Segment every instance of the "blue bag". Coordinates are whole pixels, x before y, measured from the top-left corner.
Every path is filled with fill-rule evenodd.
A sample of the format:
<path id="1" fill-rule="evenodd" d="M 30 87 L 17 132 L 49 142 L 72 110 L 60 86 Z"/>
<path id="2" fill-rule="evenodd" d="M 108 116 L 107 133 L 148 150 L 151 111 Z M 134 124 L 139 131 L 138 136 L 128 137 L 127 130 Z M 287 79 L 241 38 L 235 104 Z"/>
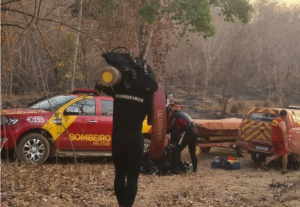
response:
<path id="1" fill-rule="evenodd" d="M 220 168 L 227 170 L 233 170 L 240 169 L 241 167 L 239 161 L 235 159 L 235 160 L 228 161 L 226 157 L 222 157 L 220 160 Z"/>

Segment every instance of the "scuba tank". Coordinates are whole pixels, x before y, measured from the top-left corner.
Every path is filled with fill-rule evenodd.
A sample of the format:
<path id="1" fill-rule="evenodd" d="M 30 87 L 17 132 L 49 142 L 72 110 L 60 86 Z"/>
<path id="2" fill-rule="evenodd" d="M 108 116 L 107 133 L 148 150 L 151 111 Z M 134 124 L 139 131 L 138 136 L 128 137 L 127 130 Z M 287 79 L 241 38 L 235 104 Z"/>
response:
<path id="1" fill-rule="evenodd" d="M 107 66 L 101 69 L 100 70 L 100 75 L 99 82 L 102 86 L 109 87 L 118 85 L 122 80 L 122 76 L 120 71 L 116 68 L 111 66 Z"/>
<path id="2" fill-rule="evenodd" d="M 98 81 L 102 86 L 109 87 L 115 86 L 122 82 L 122 79 L 127 88 L 130 88 L 132 84 L 132 79 L 137 77 L 136 76 L 134 68 L 136 63 L 132 55 L 128 49 L 123 47 L 119 47 L 114 49 L 109 53 L 105 53 L 101 56 L 107 61 L 108 66 L 105 67 L 100 69 L 100 77 Z M 117 52 L 117 50 L 122 50 L 122 52 Z"/>
<path id="3" fill-rule="evenodd" d="M 128 89 L 131 88 L 135 88 L 141 90 L 149 91 L 153 92 L 158 90 L 158 86 L 155 80 L 154 72 L 148 64 L 147 66 L 146 60 L 139 58 L 134 58 L 131 53 L 127 48 L 123 47 L 119 47 L 114 49 L 110 52 L 102 54 L 102 57 L 105 59 L 108 66 L 100 69 L 100 77 L 97 83 L 103 86 L 107 87 L 111 87 L 116 86 L 123 82 L 125 87 Z M 119 52 L 117 50 L 123 50 Z"/>

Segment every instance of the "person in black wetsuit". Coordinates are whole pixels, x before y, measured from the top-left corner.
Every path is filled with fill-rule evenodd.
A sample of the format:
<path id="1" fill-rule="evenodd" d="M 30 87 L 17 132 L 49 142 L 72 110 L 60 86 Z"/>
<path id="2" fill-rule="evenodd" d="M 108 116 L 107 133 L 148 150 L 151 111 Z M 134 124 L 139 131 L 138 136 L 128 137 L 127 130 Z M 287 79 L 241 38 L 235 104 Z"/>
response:
<path id="1" fill-rule="evenodd" d="M 143 157 L 144 143 L 142 135 L 142 124 L 147 114 L 149 117 L 152 112 L 152 93 L 158 89 L 158 85 L 154 78 L 147 77 L 147 81 L 143 83 L 145 87 L 140 87 L 134 84 L 129 88 L 125 86 L 124 81 L 119 85 L 114 87 L 105 87 L 97 84 L 95 89 L 104 91 L 104 93 L 114 98 L 112 143 L 112 149 L 113 161 L 115 168 L 115 177 L 114 184 L 115 192 L 119 206 L 122 207 L 131 207 L 134 202 L 138 187 L 138 179 Z"/>
<path id="2" fill-rule="evenodd" d="M 174 167 L 178 169 L 180 167 L 181 157 L 181 153 L 186 146 L 188 146 L 189 151 L 191 158 L 191 159 L 193 166 L 193 172 L 197 172 L 197 164 L 198 160 L 196 154 L 196 143 L 198 134 L 198 130 L 194 124 L 192 119 L 187 113 L 180 111 L 174 110 L 170 107 L 168 107 L 168 117 L 167 124 L 168 122 L 167 130 L 171 135 L 171 143 L 174 143 L 176 148 L 174 150 Z"/>

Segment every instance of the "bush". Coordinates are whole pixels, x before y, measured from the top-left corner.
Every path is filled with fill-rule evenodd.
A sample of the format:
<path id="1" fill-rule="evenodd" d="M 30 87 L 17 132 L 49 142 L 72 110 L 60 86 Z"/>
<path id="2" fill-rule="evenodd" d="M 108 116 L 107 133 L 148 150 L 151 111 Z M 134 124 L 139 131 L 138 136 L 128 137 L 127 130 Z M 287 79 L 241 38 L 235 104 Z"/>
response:
<path id="1" fill-rule="evenodd" d="M 234 101 L 230 106 L 229 109 L 229 113 L 233 114 L 237 114 L 240 113 L 245 110 L 246 106 L 248 105 L 246 101 L 242 100 L 236 100 L 238 101 Z"/>

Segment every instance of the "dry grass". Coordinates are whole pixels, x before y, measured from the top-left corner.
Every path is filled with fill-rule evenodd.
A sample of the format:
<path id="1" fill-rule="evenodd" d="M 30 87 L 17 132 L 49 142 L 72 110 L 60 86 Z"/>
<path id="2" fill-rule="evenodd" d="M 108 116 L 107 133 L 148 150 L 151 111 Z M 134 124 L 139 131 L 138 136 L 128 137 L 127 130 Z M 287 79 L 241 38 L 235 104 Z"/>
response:
<path id="1" fill-rule="evenodd" d="M 228 112 L 232 114 L 237 114 L 244 115 L 250 108 L 255 107 L 274 107 L 268 102 L 270 101 L 266 100 L 258 101 L 260 100 L 250 101 L 242 99 L 238 99 L 240 100 L 235 100 L 231 103 L 229 107 Z"/>
<path id="2" fill-rule="evenodd" d="M 234 114 L 244 114 L 253 106 L 251 102 L 243 100 L 236 100 L 238 101 L 234 101 L 229 107 L 229 113 Z"/>
<path id="3" fill-rule="evenodd" d="M 139 179 L 139 189 L 134 206 L 137 207 L 206 207 L 210 206 L 219 207 L 246 206 L 300 206 L 299 193 L 300 188 L 299 171 L 291 172 L 285 176 L 280 175 L 279 169 L 271 169 L 268 173 L 261 171 L 254 165 L 249 156 L 242 158 L 238 158 L 242 166 L 242 170 L 232 171 L 210 169 L 210 161 L 216 156 L 225 156 L 229 155 L 236 156 L 233 149 L 213 148 L 211 152 L 207 154 L 200 153 L 197 173 L 167 176 L 158 177 L 160 176 L 141 175 Z M 101 161 L 97 158 L 89 159 L 81 159 L 77 165 L 65 161 L 62 158 L 58 160 L 63 164 L 57 164 L 51 160 L 46 164 L 42 165 L 28 164 L 23 164 L 12 162 L 1 164 L 1 197 L 2 207 L 66 207 L 64 206 L 73 207 L 111 207 L 118 206 L 115 197 L 113 184 L 114 176 L 114 169 L 111 161 L 107 162 Z M 182 160 L 189 160 L 189 155 L 186 149 L 182 154 Z M 275 183 L 274 188 L 268 186 Z"/>
<path id="4" fill-rule="evenodd" d="M 56 164 L 48 165 L 24 164 L 12 163 L 7 164 L 2 164 L 2 202 L 7 202 L 9 206 L 56 206 L 90 206 L 98 198 L 104 195 L 113 195 L 113 183 L 110 181 L 113 179 L 114 173 L 112 166 L 107 164 L 99 165 L 81 164 L 75 165 L 71 164 L 65 165 L 58 165 Z"/>

